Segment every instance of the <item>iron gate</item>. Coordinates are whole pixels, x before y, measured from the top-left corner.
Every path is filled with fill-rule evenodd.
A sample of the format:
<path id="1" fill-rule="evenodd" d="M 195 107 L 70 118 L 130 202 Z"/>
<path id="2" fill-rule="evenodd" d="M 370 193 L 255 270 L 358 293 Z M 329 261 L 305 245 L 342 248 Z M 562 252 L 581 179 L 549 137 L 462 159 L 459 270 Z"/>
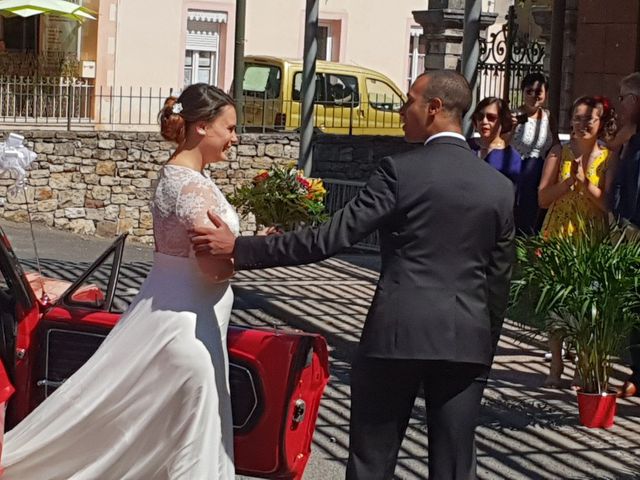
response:
<path id="1" fill-rule="evenodd" d="M 498 32 L 492 33 L 488 39 L 480 39 L 480 56 L 477 67 L 478 73 L 478 99 L 493 96 L 508 100 L 510 105 L 515 107 L 522 103 L 522 93 L 520 89 L 521 80 L 530 72 L 540 72 L 545 73 L 544 61 L 546 52 L 544 44 L 534 39 L 527 39 L 518 34 L 518 24 L 514 6 L 510 6 L 506 18 L 506 22 Z"/>

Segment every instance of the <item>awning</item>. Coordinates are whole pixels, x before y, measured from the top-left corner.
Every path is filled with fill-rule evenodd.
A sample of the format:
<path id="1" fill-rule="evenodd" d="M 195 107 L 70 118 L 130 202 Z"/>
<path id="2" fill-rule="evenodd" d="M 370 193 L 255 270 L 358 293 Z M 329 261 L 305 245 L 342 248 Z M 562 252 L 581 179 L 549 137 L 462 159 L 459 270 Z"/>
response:
<path id="1" fill-rule="evenodd" d="M 205 22 L 220 23 L 227 23 L 227 14 L 222 12 L 218 12 L 195 10 L 188 10 L 188 20 L 193 21 Z"/>

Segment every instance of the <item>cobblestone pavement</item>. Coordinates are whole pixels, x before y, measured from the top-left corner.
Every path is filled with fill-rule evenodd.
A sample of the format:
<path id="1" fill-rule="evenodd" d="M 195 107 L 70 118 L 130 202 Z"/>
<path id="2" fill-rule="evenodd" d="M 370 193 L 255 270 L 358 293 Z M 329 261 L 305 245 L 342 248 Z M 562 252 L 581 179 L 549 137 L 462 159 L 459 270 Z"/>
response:
<path id="1" fill-rule="evenodd" d="M 623 479 L 640 478 L 640 398 L 619 401 L 615 427 L 608 430 L 592 430 L 578 425 L 576 395 L 568 388 L 573 372 L 571 363 L 565 371 L 566 388 L 558 390 L 540 388 L 549 366 L 543 361 L 544 348 L 543 339 L 535 337 L 523 339 L 524 328 L 512 322 L 506 322 L 492 374 L 484 399 L 478 434 L 478 471 L 480 479 Z M 325 335 L 331 347 L 331 378 L 321 406 L 313 448 L 313 454 L 304 479 L 327 480 L 343 478 L 348 444 L 349 380 L 350 362 L 376 282 L 378 262 L 373 256 L 346 255 L 314 265 L 238 273 L 234 280 L 236 296 L 232 320 L 236 324 L 260 326 L 269 325 L 319 332 Z M 419 399 L 415 405 L 407 436 L 403 444 L 396 473 L 398 479 L 426 479 L 427 442 L 424 401 Z M 119 297 L 120 306 L 124 307 L 148 271 L 150 263 L 144 259 L 129 262 L 123 267 Z M 44 274 L 72 279 L 89 264 L 67 260 L 42 260 Z M 33 259 L 25 255 L 23 262 L 28 269 L 36 267 Z M 623 367 L 616 367 L 617 383 L 627 374 Z"/>

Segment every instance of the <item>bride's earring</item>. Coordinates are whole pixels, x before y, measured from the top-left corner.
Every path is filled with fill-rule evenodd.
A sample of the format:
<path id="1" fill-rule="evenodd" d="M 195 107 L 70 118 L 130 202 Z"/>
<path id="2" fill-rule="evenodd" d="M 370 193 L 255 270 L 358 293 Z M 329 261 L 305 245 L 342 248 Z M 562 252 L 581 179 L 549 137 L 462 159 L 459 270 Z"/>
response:
<path id="1" fill-rule="evenodd" d="M 198 128 L 196 132 L 202 136 L 206 135 L 206 132 L 204 128 Z"/>

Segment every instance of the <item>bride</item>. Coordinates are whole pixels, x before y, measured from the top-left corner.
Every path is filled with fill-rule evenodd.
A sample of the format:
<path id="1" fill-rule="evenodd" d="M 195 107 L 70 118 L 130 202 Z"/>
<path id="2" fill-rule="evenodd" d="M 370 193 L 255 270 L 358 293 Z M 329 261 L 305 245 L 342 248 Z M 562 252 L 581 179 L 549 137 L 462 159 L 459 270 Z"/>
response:
<path id="1" fill-rule="evenodd" d="M 168 97 L 160 114 L 161 131 L 164 138 L 178 144 L 176 152 L 161 170 L 151 206 L 154 223 L 155 250 L 153 267 L 129 308 L 92 358 L 22 422 L 7 434 L 3 454 L 4 480 L 42 480 L 65 479 L 83 480 L 160 479 L 234 479 L 233 439 L 226 342 L 226 334 L 234 297 L 228 280 L 234 271 L 230 260 L 211 260 L 212 256 L 194 257 L 187 232 L 191 228 L 209 223 L 206 212 L 213 208 L 238 235 L 238 217 L 215 184 L 203 172 L 206 164 L 226 160 L 226 153 L 236 141 L 236 115 L 232 99 L 221 90 L 205 84 L 195 84 L 185 89 L 179 98 Z"/>

